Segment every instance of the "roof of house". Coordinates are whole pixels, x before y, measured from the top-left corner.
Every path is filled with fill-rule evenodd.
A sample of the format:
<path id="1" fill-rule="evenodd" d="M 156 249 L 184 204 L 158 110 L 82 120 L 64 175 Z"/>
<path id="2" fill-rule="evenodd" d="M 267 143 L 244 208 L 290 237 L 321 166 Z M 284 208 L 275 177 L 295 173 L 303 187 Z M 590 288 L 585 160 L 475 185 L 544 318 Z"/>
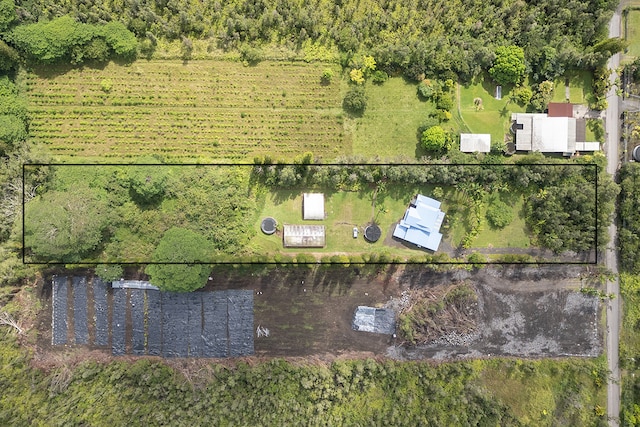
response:
<path id="1" fill-rule="evenodd" d="M 573 117 L 573 104 L 564 102 L 566 103 L 548 103 L 548 117 Z"/>
<path id="2" fill-rule="evenodd" d="M 491 134 L 472 134 L 464 133 L 460 135 L 460 150 L 463 152 L 483 152 L 487 153 L 490 152 L 491 140 Z"/>
<path id="3" fill-rule="evenodd" d="M 326 243 L 325 238 L 325 225 L 291 225 L 285 224 L 283 227 L 283 243 L 284 247 L 324 247 Z"/>
<path id="4" fill-rule="evenodd" d="M 512 118 L 516 123 L 516 149 L 524 151 L 539 151 L 545 153 L 554 153 L 573 154 L 576 150 L 576 119 L 571 117 L 550 117 L 546 114 L 530 113 L 513 113 Z"/>
<path id="5" fill-rule="evenodd" d="M 408 207 L 402 220 L 396 225 L 393 236 L 413 244 L 419 247 L 428 249 L 433 251 L 437 250 L 442 239 L 442 235 L 439 231 L 443 221 L 445 213 L 440 210 L 440 202 L 434 199 L 421 195 L 417 195 L 415 200 Z"/>
<path id="6" fill-rule="evenodd" d="M 325 220 L 324 201 L 324 194 L 320 193 L 303 193 L 303 220 Z"/>

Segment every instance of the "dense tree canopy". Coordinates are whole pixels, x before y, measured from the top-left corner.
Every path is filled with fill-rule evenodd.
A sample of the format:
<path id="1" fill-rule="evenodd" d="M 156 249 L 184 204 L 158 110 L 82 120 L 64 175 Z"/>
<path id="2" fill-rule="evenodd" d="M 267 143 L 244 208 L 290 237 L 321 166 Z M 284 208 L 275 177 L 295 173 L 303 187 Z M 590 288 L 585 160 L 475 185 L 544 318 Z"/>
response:
<path id="1" fill-rule="evenodd" d="M 107 222 L 105 214 L 106 205 L 102 200 L 98 199 L 93 191 L 87 187 L 80 186 L 71 191 L 66 192 L 58 191 L 50 191 L 26 204 L 25 209 L 25 244 L 37 261 L 48 261 L 72 263 L 80 261 L 82 257 L 94 251 L 102 241 L 102 234 Z"/>
<path id="2" fill-rule="evenodd" d="M 86 60 L 106 61 L 111 55 L 131 59 L 135 58 L 137 47 L 137 41 L 133 33 L 127 30 L 125 26 L 117 21 L 102 25 L 85 24 L 70 16 L 63 16 L 50 21 L 18 26 L 9 33 L 7 37 L 8 41 L 29 58 L 44 63 L 52 63 L 62 61 L 70 61 L 74 63 L 81 63 Z"/>
<path id="3" fill-rule="evenodd" d="M 253 0 L 234 0 L 222 2 L 211 0 L 153 0 L 129 3 L 96 1 L 53 3 L 49 0 L 35 0 L 20 3 L 18 10 L 19 22 L 23 24 L 49 20 L 67 14 L 83 22 L 94 24 L 121 22 L 139 38 L 146 38 L 152 46 L 156 38 L 181 39 L 208 39 L 211 48 L 231 49 L 273 43 L 292 49 L 303 49 L 311 44 L 331 49 L 337 48 L 346 54 L 365 52 L 376 58 L 377 68 L 389 71 L 399 70 L 412 77 L 448 74 L 466 81 L 492 65 L 495 47 L 515 44 L 522 47 L 537 80 L 554 78 L 565 69 L 594 67 L 605 56 L 592 48 L 605 38 L 607 22 L 617 2 L 610 0 L 547 0 L 536 2 L 488 2 L 483 0 L 461 1 L 426 0 L 419 4 L 395 0 L 342 1 L 338 4 L 328 0 L 306 3 L 295 0 L 276 0 L 268 2 Z"/>
<path id="4" fill-rule="evenodd" d="M 514 45 L 509 46 L 501 46 L 496 49 L 495 53 L 496 57 L 492 67 L 489 69 L 489 73 L 494 80 L 499 84 L 503 85 L 520 83 L 524 76 L 525 70 L 524 52 L 522 48 Z"/>
<path id="5" fill-rule="evenodd" d="M 636 274 L 640 274 L 640 166 L 636 163 L 626 163 L 620 171 L 621 185 L 620 210 L 621 226 L 619 230 L 619 241 L 621 264 L 624 270 Z"/>

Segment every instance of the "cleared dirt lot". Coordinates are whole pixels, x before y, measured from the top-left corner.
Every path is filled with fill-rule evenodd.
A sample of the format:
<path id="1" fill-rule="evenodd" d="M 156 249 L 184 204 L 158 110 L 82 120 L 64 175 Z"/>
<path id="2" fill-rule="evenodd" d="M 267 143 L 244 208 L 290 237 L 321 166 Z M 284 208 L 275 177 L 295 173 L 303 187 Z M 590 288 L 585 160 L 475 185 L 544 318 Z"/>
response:
<path id="1" fill-rule="evenodd" d="M 214 272 L 205 290 L 244 289 L 254 291 L 254 329 L 259 326 L 269 330 L 269 337 L 255 337 L 255 355 L 259 357 L 312 357 L 329 360 L 339 357 L 388 357 L 400 359 L 447 359 L 504 355 L 529 357 L 596 356 L 601 352 L 601 333 L 598 322 L 600 306 L 598 298 L 580 293 L 581 277 L 588 275 L 587 267 L 575 266 L 495 266 L 476 271 L 459 269 L 443 272 L 434 272 L 422 266 L 390 266 L 387 270 L 378 272 L 350 267 L 308 269 L 288 267 L 260 271 L 235 271 L 230 269 Z M 407 347 L 396 337 L 352 330 L 353 313 L 358 305 L 399 308 L 410 303 L 411 290 L 448 286 L 463 281 L 467 283 L 478 293 L 477 306 L 473 307 L 477 327 L 469 334 L 442 336 L 432 342 L 416 347 Z M 50 339 L 51 313 L 45 311 L 41 318 L 39 343 L 43 350 L 60 351 L 62 347 L 52 347 Z M 51 306 L 45 289 L 45 307 Z"/>
<path id="2" fill-rule="evenodd" d="M 269 337 L 257 338 L 255 342 L 256 354 L 268 356 L 337 356 L 357 353 L 386 356 L 403 359 L 473 357 L 500 355 L 543 357 L 570 355 L 595 356 L 601 351 L 598 323 L 599 299 L 579 293 L 581 279 L 588 271 L 580 266 L 546 266 L 537 268 L 513 266 L 493 267 L 474 272 L 463 270 L 434 272 L 419 266 L 403 266 L 372 276 L 354 269 L 318 269 L 315 274 L 293 269 L 275 270 L 265 275 L 250 277 L 219 275 L 215 278 L 213 288 L 252 287 L 255 291 L 255 324 L 270 329 Z M 446 336 L 424 346 L 405 348 L 393 337 L 351 330 L 352 315 L 358 305 L 398 307 L 406 303 L 406 291 L 415 288 L 446 286 L 459 281 L 469 282 L 478 293 L 477 326 L 473 334 L 464 337 Z"/>

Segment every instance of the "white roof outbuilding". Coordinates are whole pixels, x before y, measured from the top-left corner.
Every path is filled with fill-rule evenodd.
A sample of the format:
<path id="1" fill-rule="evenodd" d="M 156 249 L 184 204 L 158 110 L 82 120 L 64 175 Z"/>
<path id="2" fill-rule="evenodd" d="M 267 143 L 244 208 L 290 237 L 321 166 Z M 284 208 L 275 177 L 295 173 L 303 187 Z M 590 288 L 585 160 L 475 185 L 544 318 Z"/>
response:
<path id="1" fill-rule="evenodd" d="M 460 151 L 469 153 L 472 152 L 481 152 L 486 153 L 490 152 L 491 144 L 491 134 L 474 134 L 464 133 L 460 135 Z"/>
<path id="2" fill-rule="evenodd" d="M 320 193 L 303 193 L 303 220 L 325 220 L 324 199 L 324 194 Z"/>

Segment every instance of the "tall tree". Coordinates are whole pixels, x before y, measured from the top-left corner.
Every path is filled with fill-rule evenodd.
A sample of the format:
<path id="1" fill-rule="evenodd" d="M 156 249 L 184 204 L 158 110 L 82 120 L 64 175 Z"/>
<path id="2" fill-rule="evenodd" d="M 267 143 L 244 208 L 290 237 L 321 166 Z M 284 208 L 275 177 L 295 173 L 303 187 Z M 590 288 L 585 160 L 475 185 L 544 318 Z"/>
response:
<path id="1" fill-rule="evenodd" d="M 204 263 L 211 260 L 212 246 L 202 235 L 188 229 L 173 227 L 166 232 L 155 251 L 152 260 L 159 264 L 149 264 L 144 271 L 151 277 L 150 282 L 166 291 L 189 292 L 203 287 L 206 283 L 211 267 Z M 161 264 L 163 263 L 176 263 L 174 264 Z"/>
<path id="2" fill-rule="evenodd" d="M 499 84 L 503 85 L 520 83 L 525 73 L 525 69 L 524 52 L 522 48 L 514 45 L 508 46 L 500 46 L 495 50 L 496 58 L 493 65 L 489 70 L 491 77 Z"/>
<path id="3" fill-rule="evenodd" d="M 49 261 L 70 263 L 75 262 L 80 262 L 100 245 L 107 222 L 107 206 L 105 202 L 97 197 L 94 191 L 86 187 L 80 187 L 70 191 L 54 191 L 48 192 L 32 200 L 25 205 L 25 226 L 24 230 L 25 246 L 31 250 L 31 254 L 40 261 Z"/>

